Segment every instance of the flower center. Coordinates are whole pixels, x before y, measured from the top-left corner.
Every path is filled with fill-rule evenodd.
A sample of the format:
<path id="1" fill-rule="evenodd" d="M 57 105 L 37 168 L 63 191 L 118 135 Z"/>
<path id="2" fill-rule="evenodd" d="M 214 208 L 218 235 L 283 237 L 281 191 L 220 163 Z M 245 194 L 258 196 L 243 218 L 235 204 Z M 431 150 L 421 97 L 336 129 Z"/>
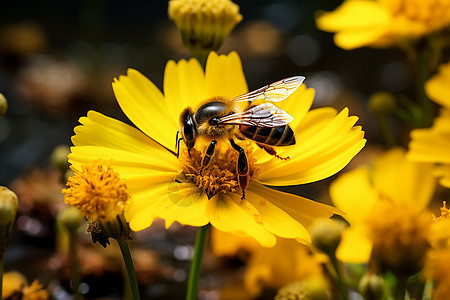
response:
<path id="1" fill-rule="evenodd" d="M 190 156 L 185 148 L 180 154 L 181 173 L 189 180 L 195 184 L 208 195 L 212 196 L 219 193 L 235 192 L 240 189 L 239 181 L 237 171 L 237 164 L 239 153 L 231 147 L 226 147 L 220 142 L 216 147 L 215 151 L 208 165 L 202 168 L 202 162 L 205 151 L 201 151 L 195 148 L 191 149 Z M 244 148 L 247 156 L 249 170 L 248 175 L 250 180 L 259 174 L 259 169 L 256 164 L 256 159 L 253 155 L 253 149 L 248 142 L 249 147 Z"/>
<path id="2" fill-rule="evenodd" d="M 129 200 L 126 184 L 120 178 L 118 173 L 114 172 L 110 165 L 104 166 L 101 161 L 96 161 L 90 165 L 83 165 L 81 171 L 75 171 L 75 174 L 69 178 L 67 184 L 68 188 L 63 190 L 65 194 L 65 202 L 80 209 L 83 214 L 93 220 L 103 221 L 111 220 L 123 212 L 125 207 Z"/>

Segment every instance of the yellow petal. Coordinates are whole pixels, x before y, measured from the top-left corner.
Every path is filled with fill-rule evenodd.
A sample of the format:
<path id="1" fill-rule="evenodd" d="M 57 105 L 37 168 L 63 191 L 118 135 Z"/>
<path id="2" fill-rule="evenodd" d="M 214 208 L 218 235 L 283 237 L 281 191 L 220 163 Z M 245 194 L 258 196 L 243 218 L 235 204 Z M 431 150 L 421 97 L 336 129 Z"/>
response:
<path id="1" fill-rule="evenodd" d="M 106 147 L 133 152 L 145 155 L 157 152 L 166 156 L 170 161 L 174 162 L 175 155 L 170 153 L 167 149 L 164 148 L 139 130 L 122 122 L 106 116 L 100 113 L 93 111 L 89 111 L 86 117 L 82 117 L 78 120 L 82 125 L 74 128 L 75 135 L 72 137 L 72 141 L 75 146 L 95 146 Z"/>
<path id="2" fill-rule="evenodd" d="M 414 204 L 421 209 L 425 208 L 433 196 L 436 181 L 432 175 L 433 167 L 431 164 L 413 162 L 406 159 L 406 150 L 399 148 L 395 148 L 390 150 L 376 160 L 374 164 L 374 171 L 373 175 L 374 185 L 381 198 L 386 197 L 391 201 L 398 203 Z"/>
<path id="3" fill-rule="evenodd" d="M 338 177 L 330 186 L 329 192 L 334 205 L 345 213 L 345 219 L 351 224 L 356 226 L 364 221 L 366 217 L 371 211 L 374 204 L 378 199 L 377 193 L 372 184 L 369 173 L 369 169 L 366 167 L 359 167 L 359 168 L 343 174 Z"/>
<path id="4" fill-rule="evenodd" d="M 326 218 L 330 217 L 334 214 L 340 214 L 343 212 L 331 206 L 326 205 L 295 195 L 274 190 L 259 184 L 250 184 L 248 191 L 253 192 L 266 199 L 270 199 L 270 202 L 285 212 L 301 224 L 306 227 L 310 226 L 313 221 L 317 218 Z M 306 243 L 310 242 L 309 234 L 303 238 L 302 242 Z"/>
<path id="5" fill-rule="evenodd" d="M 246 198 L 256 209 L 260 215 L 260 220 L 263 226 L 269 231 L 278 236 L 285 238 L 301 239 L 305 240 L 309 239 L 309 234 L 303 225 L 298 222 L 287 213 L 271 203 L 271 199 L 266 199 L 259 195 L 249 190 L 246 193 Z M 276 192 L 279 193 L 278 197 L 283 197 L 282 192 Z"/>
<path id="6" fill-rule="evenodd" d="M 175 139 L 178 128 L 177 121 L 167 112 L 176 108 L 168 106 L 162 94 L 154 84 L 139 72 L 135 70 L 129 69 L 127 76 L 120 76 L 113 84 L 113 89 L 118 102 L 122 110 L 133 123 L 146 134 L 169 149 L 174 149 Z"/>
<path id="7" fill-rule="evenodd" d="M 280 161 L 275 158 L 261 165 L 263 172 L 257 179 L 260 183 L 271 185 L 289 185 L 302 184 L 317 181 L 328 177 L 339 171 L 362 149 L 365 144 L 364 133 L 359 126 L 353 126 L 358 119 L 355 117 L 348 117 L 348 110 L 344 109 L 341 113 L 334 117 L 331 110 L 321 110 L 317 113 L 312 111 L 308 113 L 295 131 L 296 139 L 296 144 L 290 147 L 291 155 L 289 160 Z M 311 118 L 316 118 L 318 122 L 313 122 Z"/>
<path id="8" fill-rule="evenodd" d="M 236 235 L 243 236 L 250 236 L 257 240 L 263 247 L 273 247 L 276 242 L 274 235 L 264 228 L 259 222 L 258 216 L 253 215 L 256 210 L 248 201 L 242 201 L 239 194 L 229 193 L 225 194 L 221 193 L 212 197 L 209 201 L 206 212 L 210 217 L 211 224 L 219 230 L 229 232 Z"/>
<path id="9" fill-rule="evenodd" d="M 375 1 L 348 0 L 343 2 L 340 6 L 333 11 L 320 13 L 316 21 L 316 24 L 319 29 L 332 32 L 346 30 L 358 30 L 362 28 L 371 28 L 385 25 L 390 19 L 390 13 L 381 5 Z"/>
<path id="10" fill-rule="evenodd" d="M 381 46 L 386 43 L 386 37 L 389 30 L 389 25 L 392 19 L 388 10 L 384 7 L 375 1 L 347 0 L 333 12 L 320 13 L 316 21 L 317 27 L 322 30 L 332 32 L 336 32 L 335 39 L 336 45 L 344 49 L 348 50 L 370 45 L 376 45 Z"/>
<path id="11" fill-rule="evenodd" d="M 173 186 L 169 182 L 173 182 L 173 178 L 167 177 L 166 183 L 154 185 L 140 192 L 131 194 L 132 199 L 130 204 L 126 209 L 125 216 L 130 223 L 131 229 L 136 231 L 149 227 L 155 218 L 163 218 L 166 222 L 167 228 L 171 224 L 176 221 L 183 224 L 194 226 L 201 226 L 205 225 L 210 221 L 204 212 L 208 203 L 208 197 L 203 193 L 197 192 L 193 192 L 193 188 L 198 191 L 198 188 L 192 184 L 183 184 L 178 189 L 179 194 L 177 196 Z"/>
<path id="12" fill-rule="evenodd" d="M 243 71 L 241 61 L 237 53 L 234 51 L 227 55 L 218 55 L 214 52 L 211 52 L 208 57 L 205 74 L 205 80 L 206 96 L 207 98 L 221 96 L 230 99 L 245 93 L 248 92 L 248 89 L 245 77 Z"/>
<path id="13" fill-rule="evenodd" d="M 174 119 L 178 122 L 182 110 L 189 106 L 196 110 L 196 106 L 207 98 L 207 94 L 205 92 L 205 76 L 202 68 L 197 59 L 190 59 L 189 61 L 181 60 L 177 63 L 173 61 L 169 61 L 166 66 L 164 74 L 164 93 L 167 101 L 167 105 L 165 113 L 170 113 Z"/>
<path id="14" fill-rule="evenodd" d="M 282 109 L 291 115 L 293 119 L 289 125 L 292 128 L 296 128 L 303 119 L 311 107 L 314 97 L 315 93 L 314 89 L 310 88 L 307 89 L 306 85 L 302 84 L 296 91 L 283 101 L 276 103 L 276 106 Z"/>
<path id="15" fill-rule="evenodd" d="M 148 174 L 161 172 L 162 173 L 175 173 L 178 171 L 177 164 L 169 163 L 164 160 L 164 156 L 159 156 L 157 152 L 148 156 L 123 150 L 119 150 L 105 147 L 91 146 L 78 146 L 70 148 L 72 152 L 69 156 L 69 161 L 76 170 L 81 170 L 81 165 L 91 163 L 96 160 L 100 159 L 111 164 L 115 171 L 120 173 L 123 178 L 131 175 Z"/>
<path id="16" fill-rule="evenodd" d="M 433 101 L 450 109 L 450 63 L 448 63 L 440 66 L 438 74 L 434 76 L 425 83 L 425 89 L 427 94 Z"/>
<path id="17" fill-rule="evenodd" d="M 445 187 L 450 188 L 450 164 L 446 164 L 444 165 L 440 165 L 435 167 L 433 174 L 437 177 L 441 177 L 439 181 L 440 184 Z"/>
<path id="18" fill-rule="evenodd" d="M 336 254 L 337 258 L 341 261 L 349 263 L 366 263 L 369 261 L 372 249 L 372 243 L 368 237 L 366 233 L 364 228 L 359 227 L 355 228 L 350 227 L 343 231 L 341 241 L 337 249 Z"/>
<path id="19" fill-rule="evenodd" d="M 220 256 L 233 256 L 237 254 L 241 250 L 252 252 L 262 247 L 256 240 L 251 237 L 247 236 L 240 236 L 234 235 L 230 233 L 221 231 L 215 228 L 212 228 L 211 233 L 211 243 L 212 251 L 215 255 Z"/>

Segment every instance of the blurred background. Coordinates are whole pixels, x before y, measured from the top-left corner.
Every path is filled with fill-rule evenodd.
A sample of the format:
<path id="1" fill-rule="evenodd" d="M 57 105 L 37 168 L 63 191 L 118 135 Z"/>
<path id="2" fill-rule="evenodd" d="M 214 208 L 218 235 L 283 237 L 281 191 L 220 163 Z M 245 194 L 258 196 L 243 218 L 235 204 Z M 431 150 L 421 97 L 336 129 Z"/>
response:
<path id="1" fill-rule="evenodd" d="M 18 195 L 20 204 L 19 215 L 6 253 L 5 270 L 19 270 L 31 281 L 38 278 L 51 292 L 54 299 L 70 299 L 70 278 L 61 235 L 55 225 L 55 217 L 64 205 L 61 190 L 64 186 L 63 174 L 51 160 L 59 155 L 65 155 L 64 148 L 56 148 L 61 145 L 70 146 L 70 138 L 79 118 L 92 109 L 129 123 L 116 103 L 111 86 L 113 78 L 126 73 L 127 68 L 136 68 L 161 88 L 164 68 L 168 59 L 177 60 L 190 57 L 175 26 L 167 17 L 168 1 L 118 0 L 50 1 L 18 1 L 0 2 L 0 91 L 8 100 L 8 113 L 0 119 L 0 185 L 7 186 Z M 240 54 L 250 91 L 290 75 L 306 75 L 306 85 L 317 90 L 313 107 L 332 106 L 339 110 L 349 106 L 351 114 L 359 116 L 369 144 L 353 161 L 361 160 L 381 143 L 376 121 L 366 108 L 368 96 L 379 90 L 408 94 L 412 84 L 409 67 L 401 53 L 392 49 L 381 50 L 365 48 L 349 51 L 338 48 L 333 43 L 332 34 L 319 31 L 315 26 L 314 17 L 318 10 L 332 11 L 342 2 L 338 0 L 299 1 L 289 0 L 234 1 L 239 5 L 243 20 L 234 30 L 219 52 L 226 53 L 235 50 Z M 161 222 L 148 229 L 135 235 L 135 258 L 144 299 L 182 299 L 196 229 L 173 225 L 167 232 Z M 94 246 L 86 236 L 80 251 L 85 298 L 121 298 L 121 258 L 115 244 L 105 249 Z M 244 262 L 239 258 L 218 259 L 207 254 L 202 284 L 211 290 L 202 294 L 203 299 L 218 299 L 217 288 L 222 286 L 226 276 L 234 276 Z M 327 203 L 327 184 L 332 179 L 300 187 L 288 187 L 284 190 Z M 260 299 L 273 298 L 273 290 L 261 294 Z M 403 129 L 394 127 L 400 136 Z"/>

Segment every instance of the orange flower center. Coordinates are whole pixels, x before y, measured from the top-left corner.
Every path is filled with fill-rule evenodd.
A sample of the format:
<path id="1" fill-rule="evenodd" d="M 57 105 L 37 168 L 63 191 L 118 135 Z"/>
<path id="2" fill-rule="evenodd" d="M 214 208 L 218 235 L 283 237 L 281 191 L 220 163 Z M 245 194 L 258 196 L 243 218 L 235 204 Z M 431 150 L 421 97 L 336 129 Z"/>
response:
<path id="1" fill-rule="evenodd" d="M 181 172 L 185 177 L 196 185 L 208 195 L 211 196 L 220 193 L 235 192 L 240 189 L 237 168 L 237 164 L 239 153 L 230 147 L 226 147 L 219 142 L 216 147 L 214 154 L 207 166 L 202 167 L 202 162 L 205 155 L 205 151 L 201 151 L 195 148 L 191 149 L 189 156 L 187 149 L 180 152 Z M 248 175 L 250 180 L 259 174 L 259 169 L 256 165 L 256 159 L 252 154 L 252 148 L 245 149 L 247 157 L 249 170 Z"/>

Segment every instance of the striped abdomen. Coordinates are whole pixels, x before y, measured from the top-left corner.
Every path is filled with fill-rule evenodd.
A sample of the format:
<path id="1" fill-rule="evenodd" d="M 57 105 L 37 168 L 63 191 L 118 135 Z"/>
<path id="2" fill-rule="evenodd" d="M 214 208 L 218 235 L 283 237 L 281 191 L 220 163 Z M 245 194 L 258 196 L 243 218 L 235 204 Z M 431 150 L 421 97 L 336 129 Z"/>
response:
<path id="1" fill-rule="evenodd" d="M 293 130 L 287 125 L 276 127 L 261 127 L 241 125 L 239 128 L 240 132 L 247 138 L 255 141 L 262 144 L 273 146 L 287 146 L 295 144 L 295 139 Z"/>

